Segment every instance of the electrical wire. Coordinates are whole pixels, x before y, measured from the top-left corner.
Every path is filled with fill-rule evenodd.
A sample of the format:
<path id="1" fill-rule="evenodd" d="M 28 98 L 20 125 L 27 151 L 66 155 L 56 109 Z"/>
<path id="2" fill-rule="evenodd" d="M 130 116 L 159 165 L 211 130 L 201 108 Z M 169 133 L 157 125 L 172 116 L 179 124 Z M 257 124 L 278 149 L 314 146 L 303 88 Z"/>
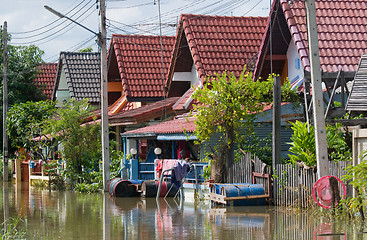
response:
<path id="1" fill-rule="evenodd" d="M 32 30 L 20 32 L 11 32 L 12 35 L 25 34 L 35 32 L 43 29 L 48 27 L 57 22 L 61 20 L 61 18 L 57 18 L 57 19 L 50 23 L 38 28 Z M 67 15 L 77 8 L 78 7 L 84 2 L 87 0 L 82 0 L 80 3 L 70 10 L 66 12 L 66 16 Z"/>
<path id="2" fill-rule="evenodd" d="M 250 12 L 262 2 L 264 0 L 261 0 L 259 1 L 251 8 L 244 14 L 241 16 L 244 16 L 248 14 Z"/>
<path id="3" fill-rule="evenodd" d="M 64 34 L 72 29 L 78 25 L 73 24 L 73 22 L 71 22 L 67 24 L 67 25 L 60 29 L 56 30 L 59 34 L 55 35 L 55 32 L 53 32 L 46 36 L 35 40 L 24 42 L 20 42 L 12 43 L 15 45 L 21 45 L 38 43 L 39 44 L 43 44 L 50 41 L 55 39 Z M 93 4 L 86 10 L 76 18 L 75 17 L 75 21 L 78 20 L 84 15 L 91 10 L 94 6 L 94 4 Z M 93 11 L 86 16 L 86 17 L 79 21 L 82 22 L 95 12 Z M 44 40 L 47 39 L 49 40 L 41 42 L 43 40 Z M 72 25 L 73 26 L 68 29 L 67 28 Z M 63 30 L 67 29 L 64 31 Z M 62 30 L 63 32 L 61 32 Z"/>

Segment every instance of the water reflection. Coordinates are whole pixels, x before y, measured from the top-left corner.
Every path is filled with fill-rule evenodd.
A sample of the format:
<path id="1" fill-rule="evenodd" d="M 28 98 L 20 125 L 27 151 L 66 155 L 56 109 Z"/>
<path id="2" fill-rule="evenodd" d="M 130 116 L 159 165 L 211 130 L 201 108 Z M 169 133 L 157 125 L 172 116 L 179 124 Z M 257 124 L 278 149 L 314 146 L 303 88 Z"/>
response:
<path id="1" fill-rule="evenodd" d="M 16 185 L 4 183 L 0 192 L 3 207 L 1 211 L 2 220 L 12 217 L 21 216 L 24 221 L 20 227 L 27 233 L 26 239 L 133 239 L 271 239 L 367 239 L 367 234 L 363 233 L 363 224 L 354 224 L 350 222 L 327 220 L 307 212 L 291 213 L 283 208 L 267 207 L 233 207 L 211 208 L 210 206 L 198 203 L 181 203 L 172 199 L 161 199 L 157 202 L 154 198 L 150 199 L 134 198 L 112 198 L 107 194 L 80 194 L 72 192 L 58 192 L 40 191 L 30 188 L 26 185 Z"/>

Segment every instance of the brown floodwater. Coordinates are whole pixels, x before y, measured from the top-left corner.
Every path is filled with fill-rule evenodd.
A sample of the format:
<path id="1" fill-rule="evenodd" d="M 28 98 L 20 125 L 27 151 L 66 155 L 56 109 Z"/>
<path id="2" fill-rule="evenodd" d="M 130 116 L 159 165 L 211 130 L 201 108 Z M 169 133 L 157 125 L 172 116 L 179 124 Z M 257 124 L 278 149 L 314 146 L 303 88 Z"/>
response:
<path id="1" fill-rule="evenodd" d="M 20 217 L 22 220 L 18 227 L 21 231 L 25 232 L 25 239 L 231 239 L 308 239 L 331 240 L 340 239 L 367 239 L 367 235 L 360 222 L 353 223 L 340 220 L 332 220 L 310 211 L 296 212 L 291 212 L 286 209 L 269 206 L 253 207 L 221 207 L 215 208 L 201 202 L 195 204 L 171 199 L 161 200 L 157 203 L 155 199 L 129 198 L 110 198 L 109 194 L 83 194 L 67 191 L 41 191 L 33 188 L 29 188 L 27 184 L 17 185 L 13 183 L 4 183 L 1 188 L 1 199 L 2 203 L 1 220 Z"/>

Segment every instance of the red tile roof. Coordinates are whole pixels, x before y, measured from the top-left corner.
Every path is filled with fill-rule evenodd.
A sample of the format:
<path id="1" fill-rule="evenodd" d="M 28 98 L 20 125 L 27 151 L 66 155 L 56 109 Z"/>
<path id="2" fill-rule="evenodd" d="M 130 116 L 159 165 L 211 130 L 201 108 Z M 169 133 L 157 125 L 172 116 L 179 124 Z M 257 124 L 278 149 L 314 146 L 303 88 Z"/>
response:
<path id="1" fill-rule="evenodd" d="M 367 2 L 364 0 L 316 0 L 316 9 L 320 55 L 320 59 L 321 67 L 324 72 L 336 72 L 341 68 L 345 71 L 357 71 L 359 60 L 362 54 L 367 51 L 367 18 Z M 305 7 L 303 1 L 294 1 L 290 6 L 287 0 L 275 0 L 273 6 L 274 7 L 276 2 L 279 1 L 282 9 L 294 42 L 296 46 L 305 70 L 310 71 L 310 65 L 308 55 L 307 24 L 305 14 Z"/>
<path id="2" fill-rule="evenodd" d="M 162 69 L 164 72 L 164 78 L 166 77 L 175 39 L 175 37 L 165 36 L 162 37 L 162 52 L 161 51 L 160 36 L 120 35 L 113 34 L 111 42 L 110 51 L 112 48 L 116 57 L 119 74 L 122 81 L 123 89 L 128 99 L 131 98 L 159 98 L 163 97 L 163 92 Z M 162 53 L 163 51 L 163 70 L 162 67 Z"/>
<path id="3" fill-rule="evenodd" d="M 180 24 L 177 36 L 176 49 L 178 44 L 183 41 L 181 38 L 185 37 L 189 46 L 192 58 L 198 72 L 199 77 L 202 81 L 208 76 L 213 76 L 217 73 L 221 73 L 225 71 L 232 72 L 237 76 L 241 74 L 245 65 L 254 55 L 258 52 L 265 29 L 267 17 L 238 17 L 216 16 L 181 14 Z M 175 51 L 171 65 L 174 65 L 180 50 Z"/>
<path id="4" fill-rule="evenodd" d="M 192 107 L 193 102 L 192 95 L 194 93 L 194 89 L 197 87 L 201 87 L 201 85 L 200 84 L 196 84 L 193 86 L 185 92 L 173 106 L 173 110 L 178 111 L 187 110 L 191 110 L 193 106 Z"/>
<path id="5" fill-rule="evenodd" d="M 41 87 L 43 91 L 43 93 L 47 96 L 47 100 L 52 98 L 52 93 L 56 75 L 57 69 L 57 63 L 46 63 L 37 67 L 37 76 L 35 80 L 36 85 Z"/>
<path id="6" fill-rule="evenodd" d="M 166 134 L 171 133 L 191 133 L 195 131 L 195 125 L 194 121 L 197 119 L 193 117 L 189 118 L 181 118 L 168 121 L 138 129 L 125 132 L 124 135 L 144 133 Z"/>
<path id="7" fill-rule="evenodd" d="M 249 63 L 259 50 L 267 19 L 266 17 L 239 17 L 217 16 L 182 14 L 176 40 L 176 44 L 172 59 L 167 85 L 170 89 L 173 73 L 177 71 L 191 71 L 192 63 L 194 63 L 200 79 L 203 83 L 207 76 L 213 76 L 217 73 L 221 75 L 224 71 L 233 72 L 238 78 L 242 72 L 245 65 Z M 191 95 L 194 89 L 189 89 L 174 106 L 175 110 L 189 109 L 188 108 L 192 102 Z M 190 59 L 184 59 L 187 54 L 183 54 L 183 51 L 189 52 Z M 185 48 L 187 44 L 189 49 Z"/>
<path id="8" fill-rule="evenodd" d="M 119 99 L 110 106 L 108 108 L 108 115 L 111 116 L 121 112 L 127 111 L 132 109 L 136 108 L 136 103 L 134 102 L 128 102 L 126 96 L 124 95 L 122 95 Z"/>
<path id="9" fill-rule="evenodd" d="M 165 109 L 167 115 L 172 115 L 173 111 L 172 107 L 174 103 L 178 100 L 178 97 L 169 98 L 139 107 L 140 108 L 130 109 L 131 110 L 121 112 L 109 117 L 109 122 L 111 126 L 118 125 L 124 125 L 140 123 L 146 121 L 156 118 L 161 117 L 164 113 Z"/>

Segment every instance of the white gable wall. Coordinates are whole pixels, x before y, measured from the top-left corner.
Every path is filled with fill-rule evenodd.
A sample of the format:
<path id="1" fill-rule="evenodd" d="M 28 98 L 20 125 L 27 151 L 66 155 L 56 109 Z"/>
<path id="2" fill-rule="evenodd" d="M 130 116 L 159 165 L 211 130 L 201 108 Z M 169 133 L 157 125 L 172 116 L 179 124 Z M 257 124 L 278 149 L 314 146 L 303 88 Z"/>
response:
<path id="1" fill-rule="evenodd" d="M 56 100 L 57 102 L 56 107 L 60 107 L 63 106 L 63 102 L 66 101 L 67 101 L 71 98 L 67 83 L 66 75 L 64 70 L 62 70 L 60 76 L 58 88 L 56 91 Z"/>
<path id="2" fill-rule="evenodd" d="M 196 66 L 194 63 L 191 70 L 191 72 L 174 72 L 173 76 L 172 81 L 181 81 L 190 82 L 190 85 L 194 85 L 199 82 L 200 82 L 196 68 Z"/>
<path id="3" fill-rule="evenodd" d="M 292 40 L 289 45 L 288 48 L 287 52 L 288 70 L 288 78 L 291 83 L 292 87 L 300 86 L 301 83 L 302 85 L 303 73 L 303 67 L 296 47 Z"/>

